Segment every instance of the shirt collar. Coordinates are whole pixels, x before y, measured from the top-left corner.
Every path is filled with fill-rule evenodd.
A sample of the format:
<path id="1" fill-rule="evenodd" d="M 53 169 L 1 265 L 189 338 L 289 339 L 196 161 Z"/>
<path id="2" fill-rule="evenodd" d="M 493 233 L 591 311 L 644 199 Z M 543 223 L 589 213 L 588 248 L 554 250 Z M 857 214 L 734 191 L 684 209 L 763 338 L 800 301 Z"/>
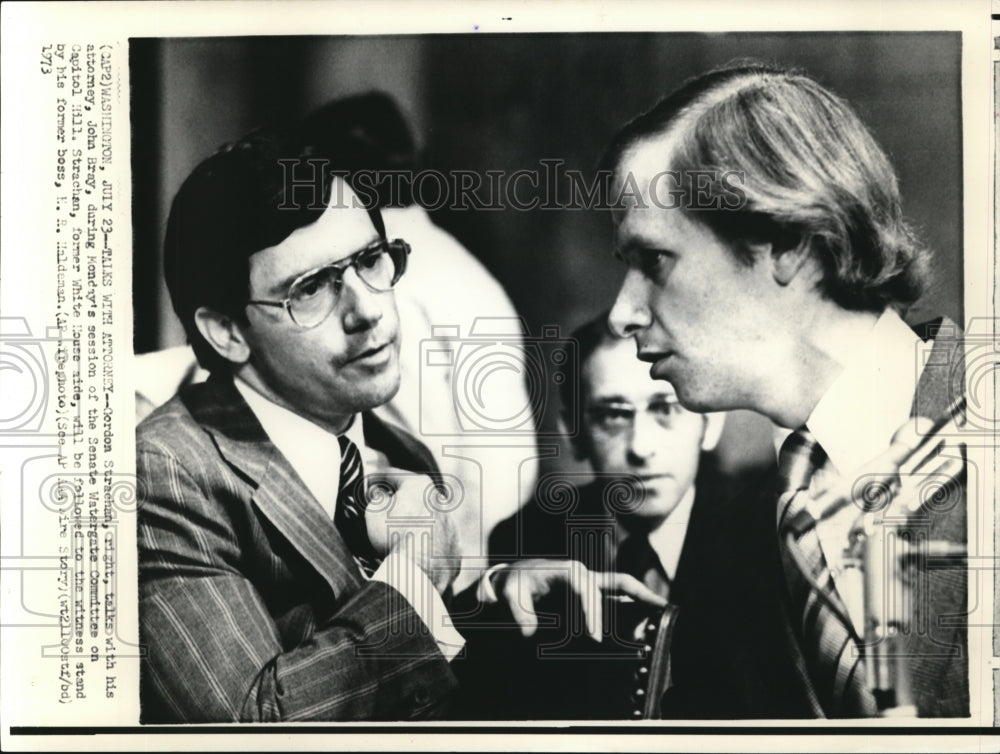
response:
<path id="1" fill-rule="evenodd" d="M 337 436 L 292 411 L 273 402 L 236 376 L 234 384 L 279 452 L 284 456 L 312 494 L 331 518 L 334 512 L 339 488 L 340 449 Z M 358 443 L 352 433 L 363 438 L 362 423 L 353 419 L 345 434 L 361 448 L 364 442 Z"/>
<path id="2" fill-rule="evenodd" d="M 649 533 L 648 538 L 651 546 L 669 579 L 673 580 L 675 577 L 684 542 L 687 529 L 695 498 L 695 488 L 693 484 L 663 522 Z M 620 542 L 628 534 L 620 529 Z"/>
<path id="3" fill-rule="evenodd" d="M 868 333 L 858 341 L 848 360 L 815 407 L 805 425 L 825 451 L 838 474 L 848 474 L 870 461 L 889 446 L 892 436 L 909 417 L 921 366 L 917 358 L 920 339 L 892 309 L 886 309 Z M 780 447 L 789 430 L 778 430 L 775 435 L 776 449 Z"/>
<path id="4" fill-rule="evenodd" d="M 364 457 L 366 446 L 364 431 L 364 423 L 358 419 L 358 414 L 351 417 L 347 428 L 342 434 L 358 447 Z"/>

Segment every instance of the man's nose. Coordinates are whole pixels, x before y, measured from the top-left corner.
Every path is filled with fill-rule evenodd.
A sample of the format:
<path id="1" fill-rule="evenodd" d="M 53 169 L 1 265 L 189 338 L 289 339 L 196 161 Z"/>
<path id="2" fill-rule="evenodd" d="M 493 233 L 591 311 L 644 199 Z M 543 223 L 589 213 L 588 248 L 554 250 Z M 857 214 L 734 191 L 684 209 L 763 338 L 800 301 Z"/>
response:
<path id="1" fill-rule="evenodd" d="M 358 276 L 356 270 L 352 266 L 343 272 L 340 294 L 340 305 L 343 311 L 344 330 L 348 333 L 368 330 L 382 318 L 387 301 L 387 293 L 391 296 L 390 292 L 373 290 Z"/>
<path id="2" fill-rule="evenodd" d="M 629 337 L 648 327 L 651 321 L 646 303 L 646 284 L 642 275 L 638 271 L 629 269 L 626 274 L 609 316 L 609 324 L 613 332 L 619 337 Z"/>
<path id="3" fill-rule="evenodd" d="M 643 411 L 637 411 L 631 433 L 629 438 L 628 451 L 630 462 L 634 464 L 642 464 L 650 460 L 656 453 L 661 439 L 657 430 L 660 426 L 655 419 Z"/>

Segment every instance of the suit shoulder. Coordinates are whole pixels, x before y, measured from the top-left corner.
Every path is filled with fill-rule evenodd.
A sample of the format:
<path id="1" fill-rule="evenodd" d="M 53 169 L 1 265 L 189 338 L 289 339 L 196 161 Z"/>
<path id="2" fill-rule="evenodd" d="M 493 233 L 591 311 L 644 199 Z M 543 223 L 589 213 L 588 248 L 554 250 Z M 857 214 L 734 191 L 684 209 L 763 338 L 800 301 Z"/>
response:
<path id="1" fill-rule="evenodd" d="M 211 440 L 207 432 L 193 416 L 181 395 L 176 395 L 149 414 L 136 428 L 136 444 L 137 454 L 148 453 L 156 453 L 178 457 L 182 457 L 194 454 L 202 455 L 207 447 L 211 446 Z"/>
<path id="2" fill-rule="evenodd" d="M 166 521 L 178 530 L 189 530 L 192 521 L 199 521 L 199 526 L 213 528 L 232 517 L 234 504 L 242 505 L 248 493 L 246 485 L 230 467 L 212 435 L 194 416 L 182 396 L 176 396 L 141 421 L 136 433 L 136 477 L 141 490 L 138 511 L 146 526 L 161 526 Z M 171 520 L 183 511 L 183 524 Z"/>

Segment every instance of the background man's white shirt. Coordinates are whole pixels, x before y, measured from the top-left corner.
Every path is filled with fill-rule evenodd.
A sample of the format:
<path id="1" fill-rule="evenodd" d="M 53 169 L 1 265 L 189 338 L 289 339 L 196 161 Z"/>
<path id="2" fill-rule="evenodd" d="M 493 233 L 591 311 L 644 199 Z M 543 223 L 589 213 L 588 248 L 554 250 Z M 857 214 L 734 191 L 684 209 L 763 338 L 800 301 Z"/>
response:
<path id="1" fill-rule="evenodd" d="M 692 485 L 675 507 L 659 526 L 650 532 L 648 536 L 652 549 L 657 556 L 668 578 L 672 581 L 676 578 L 677 568 L 681 554 L 696 494 L 695 487 Z M 624 534 L 619 525 L 620 533 Z"/>

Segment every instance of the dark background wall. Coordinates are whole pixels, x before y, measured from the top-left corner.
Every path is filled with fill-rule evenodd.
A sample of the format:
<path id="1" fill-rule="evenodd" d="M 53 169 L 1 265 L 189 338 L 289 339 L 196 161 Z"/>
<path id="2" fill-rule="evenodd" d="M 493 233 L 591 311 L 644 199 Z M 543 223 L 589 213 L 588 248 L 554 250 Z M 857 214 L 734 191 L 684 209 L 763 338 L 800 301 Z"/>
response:
<path id="1" fill-rule="evenodd" d="M 908 317 L 915 322 L 942 313 L 962 321 L 962 258 L 960 36 L 952 33 L 866 33 L 592 34 L 460 35 L 132 40 L 135 346 L 139 353 L 184 341 L 161 282 L 160 247 L 170 199 L 190 170 L 217 147 L 276 116 L 299 116 L 330 99 L 376 88 L 394 95 L 412 122 L 427 166 L 441 170 L 541 170 L 540 159 L 562 159 L 565 168 L 591 171 L 614 130 L 688 77 L 734 59 L 748 57 L 801 68 L 852 103 L 889 154 L 898 171 L 906 214 L 936 255 L 935 285 Z M 502 283 L 534 334 L 545 324 L 559 324 L 564 333 L 612 302 L 623 272 L 611 256 L 610 220 L 600 210 L 462 211 L 443 209 L 433 216 L 472 250 Z M 759 454 L 763 442 L 740 442 L 745 427 L 761 428 L 751 417 L 735 417 L 730 423 L 725 454 Z"/>

